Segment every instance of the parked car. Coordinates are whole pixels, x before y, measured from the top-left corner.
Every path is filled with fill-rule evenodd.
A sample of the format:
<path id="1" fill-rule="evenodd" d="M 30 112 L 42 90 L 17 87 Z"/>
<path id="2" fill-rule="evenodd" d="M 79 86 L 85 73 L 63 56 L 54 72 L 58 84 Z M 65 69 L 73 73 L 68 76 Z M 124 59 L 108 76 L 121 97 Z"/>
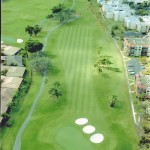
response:
<path id="1" fill-rule="evenodd" d="M 134 72 L 133 69 L 128 69 L 128 72 Z"/>
<path id="2" fill-rule="evenodd" d="M 131 74 L 129 75 L 135 75 L 135 72 L 133 71 L 129 73 Z"/>
<path id="3" fill-rule="evenodd" d="M 141 69 L 145 69 L 145 66 L 141 66 Z"/>
<path id="4" fill-rule="evenodd" d="M 128 67 L 134 67 L 133 63 L 128 63 Z"/>

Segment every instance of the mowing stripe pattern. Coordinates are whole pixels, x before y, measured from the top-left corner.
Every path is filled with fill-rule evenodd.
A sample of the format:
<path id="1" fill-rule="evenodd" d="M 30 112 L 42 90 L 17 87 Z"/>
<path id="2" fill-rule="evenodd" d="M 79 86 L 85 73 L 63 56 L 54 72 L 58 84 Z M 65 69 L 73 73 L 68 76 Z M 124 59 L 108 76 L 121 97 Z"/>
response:
<path id="1" fill-rule="evenodd" d="M 71 27 L 66 26 L 63 30 L 61 30 L 57 45 L 57 47 L 59 50 L 60 57 L 62 64 L 63 68 L 65 71 L 66 80 L 68 83 L 68 99 L 69 107 L 67 111 L 69 111 L 69 113 L 82 113 L 80 112 L 87 113 L 93 113 L 93 112 L 97 113 L 99 109 L 95 101 L 94 96 L 94 92 L 92 86 L 91 67 L 92 61 L 91 63 L 92 47 L 92 41 L 93 37 L 92 32 L 88 28 L 81 26 L 69 26 Z"/>

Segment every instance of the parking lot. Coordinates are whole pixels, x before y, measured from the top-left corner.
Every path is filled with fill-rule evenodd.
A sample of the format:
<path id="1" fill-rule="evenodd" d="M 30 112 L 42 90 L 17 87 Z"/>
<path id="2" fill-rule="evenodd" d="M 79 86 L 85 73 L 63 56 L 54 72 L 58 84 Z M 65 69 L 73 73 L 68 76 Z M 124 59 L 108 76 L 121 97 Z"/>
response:
<path id="1" fill-rule="evenodd" d="M 137 59 L 133 59 L 129 61 L 127 67 L 128 65 L 128 72 L 130 76 L 134 77 L 135 74 L 137 74 L 144 69 L 145 69 L 145 66 L 140 64 L 139 60 Z"/>

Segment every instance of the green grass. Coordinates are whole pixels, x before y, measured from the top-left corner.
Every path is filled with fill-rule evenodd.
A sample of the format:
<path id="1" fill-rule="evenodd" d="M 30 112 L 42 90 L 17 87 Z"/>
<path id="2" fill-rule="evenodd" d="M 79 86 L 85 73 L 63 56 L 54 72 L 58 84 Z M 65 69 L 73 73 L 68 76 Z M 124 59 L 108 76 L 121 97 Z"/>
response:
<path id="1" fill-rule="evenodd" d="M 48 56 L 57 68 L 59 70 L 57 74 L 54 75 L 48 74 L 48 82 L 45 87 L 44 91 L 37 104 L 31 119 L 22 136 L 22 150 L 31 150 L 35 149 L 40 150 L 77 150 L 75 149 L 82 150 L 84 149 L 89 150 L 138 150 L 138 138 L 133 121 L 124 69 L 120 53 L 118 51 L 106 27 L 107 25 L 100 16 L 100 26 L 97 25 L 97 21 L 94 15 L 90 11 L 88 5 L 88 1 L 79 0 L 76 5 L 77 11 L 81 13 L 81 18 L 60 28 L 52 33 L 47 43 L 46 52 Z M 27 35 L 24 31 L 24 27 L 30 22 L 25 19 L 17 24 L 7 24 L 11 21 L 17 20 L 15 13 L 25 10 L 22 14 L 37 23 L 44 18 L 50 6 L 50 8 L 58 2 L 47 1 L 44 4 L 39 1 L 33 1 L 29 3 L 30 7 L 22 5 L 27 2 L 16 4 L 18 9 L 11 13 L 7 11 L 15 9 L 15 3 L 11 1 L 5 2 L 2 7 L 8 10 L 3 11 L 3 16 L 9 16 L 3 25 L 6 25 L 7 31 L 3 31 L 3 37 L 8 36 L 15 38 L 20 35 L 26 39 Z M 25 98 L 23 103 L 19 111 L 14 118 L 14 123 L 13 127 L 2 131 L 2 147 L 4 150 L 8 150 L 12 149 L 15 137 L 22 123 L 30 110 L 32 103 L 38 92 L 41 80 L 41 77 L 36 74 L 33 74 L 33 81 L 28 94 Z M 82 127 L 75 125 L 74 120 L 80 117 L 88 117 L 90 124 L 96 127 L 96 132 L 99 132 L 103 134 L 105 139 L 101 144 L 92 144 L 89 140 L 90 136 L 83 133 L 82 131 Z M 97 46 L 102 46 L 102 55 L 110 55 L 113 63 L 112 67 L 121 70 L 117 72 L 109 70 L 104 70 L 104 73 L 100 74 L 97 73 L 93 66 L 96 61 L 97 54 L 96 50 Z M 57 80 L 61 82 L 63 90 L 63 96 L 58 103 L 52 101 L 48 93 L 48 91 L 52 83 Z M 113 109 L 109 107 L 109 102 L 113 94 L 117 95 L 119 99 L 118 106 L 117 108 Z M 49 28 L 51 27 L 49 21 L 43 26 L 44 33 L 39 34 L 39 39 L 44 42 L 44 37 Z M 31 6 L 33 6 L 39 7 L 42 13 L 37 16 L 38 10 L 32 11 Z M 15 35 L 17 27 L 21 34 Z M 71 4 L 71 0 L 66 0 L 67 5 Z M 29 14 L 33 12 L 31 18 Z"/>

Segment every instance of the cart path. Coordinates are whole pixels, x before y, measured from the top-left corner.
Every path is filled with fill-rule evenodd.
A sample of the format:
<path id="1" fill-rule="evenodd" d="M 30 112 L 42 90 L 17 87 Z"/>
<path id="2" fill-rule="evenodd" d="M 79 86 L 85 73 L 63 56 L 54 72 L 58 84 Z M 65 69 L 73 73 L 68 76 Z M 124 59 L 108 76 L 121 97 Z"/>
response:
<path id="1" fill-rule="evenodd" d="M 36 96 L 35 100 L 34 100 L 29 113 L 27 117 L 23 123 L 17 134 L 13 148 L 13 150 L 20 150 L 21 146 L 21 138 L 22 134 L 27 126 L 29 122 L 34 110 L 37 103 L 44 89 L 45 84 L 46 74 L 43 75 L 45 76 L 43 76 L 41 84 L 40 89 L 37 96 Z M 43 51 L 45 50 L 49 36 L 51 35 L 51 33 L 63 25 L 65 24 L 62 23 L 50 29 L 47 34 L 44 41 L 44 46 L 42 50 Z M 68 23 L 75 20 L 79 18 L 79 16 L 76 17 L 72 19 L 67 22 Z M 72 10 L 75 6 L 75 0 L 73 0 L 73 4 L 72 4 L 71 8 Z M 42 25 L 45 21 L 45 18 L 41 23 Z"/>

